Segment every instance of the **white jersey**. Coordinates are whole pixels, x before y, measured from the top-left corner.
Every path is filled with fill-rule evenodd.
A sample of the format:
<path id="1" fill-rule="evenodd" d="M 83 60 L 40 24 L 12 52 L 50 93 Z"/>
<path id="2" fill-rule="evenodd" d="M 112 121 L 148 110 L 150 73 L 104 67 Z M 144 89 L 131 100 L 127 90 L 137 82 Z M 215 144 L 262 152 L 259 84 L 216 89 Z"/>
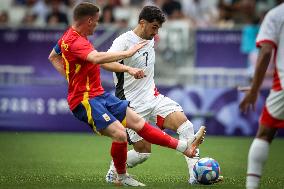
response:
<path id="1" fill-rule="evenodd" d="M 120 63 L 131 67 L 140 68 L 144 70 L 146 77 L 142 79 L 136 79 L 132 76 L 127 73 L 114 73 L 114 79 L 116 87 L 116 96 L 121 99 L 125 99 L 130 101 L 130 106 L 141 116 L 146 120 L 152 123 L 156 123 L 157 126 L 163 129 L 164 120 L 167 116 L 173 112 L 178 111 L 183 112 L 181 106 L 174 101 L 158 93 L 154 83 L 154 70 L 155 58 L 154 43 L 154 39 L 153 39 L 146 45 L 131 57 L 123 60 Z M 128 31 L 115 39 L 109 51 L 122 51 L 128 49 L 139 42 L 143 40 L 132 31 Z M 134 131 L 130 129 L 127 129 L 128 136 L 129 138 L 129 142 L 137 142 L 143 139 Z"/>
<path id="2" fill-rule="evenodd" d="M 256 40 L 257 46 L 259 47 L 261 43 L 269 43 L 273 44 L 274 48 L 275 48 L 274 53 L 275 71 L 272 90 L 276 91 L 283 90 L 284 88 L 284 3 L 282 3 L 282 4 L 269 11 L 265 17 L 261 25 L 259 33 Z"/>
<path id="3" fill-rule="evenodd" d="M 154 43 L 154 39 L 148 41 L 150 42 L 137 52 L 131 57 L 120 61 L 120 63 L 131 67 L 140 68 L 144 70 L 146 77 L 141 79 L 136 79 L 128 73 L 114 73 L 114 80 L 116 88 L 116 96 L 121 99 L 125 99 L 129 101 L 132 106 L 138 103 L 140 104 L 144 102 L 150 102 L 155 98 L 156 90 L 154 82 L 154 70 L 155 58 Z M 143 40 L 132 31 L 127 31 L 129 32 L 124 33 L 114 40 L 112 45 L 108 51 L 123 51 L 128 49 Z"/>

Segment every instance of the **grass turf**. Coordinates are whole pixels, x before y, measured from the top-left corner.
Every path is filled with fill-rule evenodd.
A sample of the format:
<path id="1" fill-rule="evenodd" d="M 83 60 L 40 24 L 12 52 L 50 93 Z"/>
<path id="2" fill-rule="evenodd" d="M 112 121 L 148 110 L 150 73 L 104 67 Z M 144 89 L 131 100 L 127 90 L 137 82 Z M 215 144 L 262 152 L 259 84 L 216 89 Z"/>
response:
<path id="1" fill-rule="evenodd" d="M 109 149 L 111 141 L 107 138 L 90 134 L 52 133 L 2 133 L 0 135 L 0 188 L 18 188 L 25 189 L 39 188 L 43 189 L 48 188 L 114 188 L 116 187 L 105 183 L 104 177 L 108 169 L 110 160 Z M 172 150 L 154 146 L 152 148 L 152 155 L 150 159 L 142 165 L 132 169 L 129 169 L 129 173 L 135 175 L 138 180 L 145 183 L 148 188 L 159 188 L 163 189 L 168 188 L 180 189 L 185 188 L 211 188 L 215 189 L 224 188 L 244 188 L 247 157 L 249 146 L 253 138 L 231 137 L 211 137 L 206 138 L 205 143 L 200 147 L 202 157 L 208 156 L 216 159 L 220 163 L 222 174 L 226 179 L 223 183 L 207 186 L 191 186 L 187 184 L 187 171 L 186 164 L 182 155 Z M 284 189 L 284 164 L 282 164 L 284 139 L 276 139 L 271 147 L 269 159 L 265 167 L 264 173 L 261 188 L 277 189 Z"/>

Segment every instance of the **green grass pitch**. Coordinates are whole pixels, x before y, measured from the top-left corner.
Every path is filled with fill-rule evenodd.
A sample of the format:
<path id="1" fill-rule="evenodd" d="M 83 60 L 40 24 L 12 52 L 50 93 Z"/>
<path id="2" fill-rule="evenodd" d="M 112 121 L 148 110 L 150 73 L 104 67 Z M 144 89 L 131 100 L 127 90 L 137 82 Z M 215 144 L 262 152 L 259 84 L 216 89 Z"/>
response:
<path id="1" fill-rule="evenodd" d="M 0 188 L 7 189 L 11 188 L 31 189 L 64 188 L 68 189 L 75 188 L 87 189 L 108 188 L 118 188 L 105 183 L 105 174 L 108 170 L 110 158 L 109 149 L 111 141 L 105 137 L 90 134 L 54 133 L 9 133 L 1 132 L 0 137 Z M 208 136 L 200 148 L 202 157 L 208 156 L 216 159 L 220 163 L 222 174 L 226 179 L 223 183 L 207 186 L 191 186 L 187 184 L 187 171 L 186 164 L 182 155 L 172 150 L 163 148 L 158 146 L 153 146 L 151 158 L 143 164 L 128 170 L 130 174 L 133 174 L 139 180 L 147 185 L 147 188 L 175 189 L 192 188 L 196 189 L 201 188 L 225 189 L 244 188 L 247 157 L 249 146 L 253 138 L 233 137 L 213 137 Z M 284 139 L 276 139 L 271 147 L 270 152 L 269 159 L 265 167 L 261 188 L 276 189 L 284 189 L 284 172 L 283 153 Z"/>

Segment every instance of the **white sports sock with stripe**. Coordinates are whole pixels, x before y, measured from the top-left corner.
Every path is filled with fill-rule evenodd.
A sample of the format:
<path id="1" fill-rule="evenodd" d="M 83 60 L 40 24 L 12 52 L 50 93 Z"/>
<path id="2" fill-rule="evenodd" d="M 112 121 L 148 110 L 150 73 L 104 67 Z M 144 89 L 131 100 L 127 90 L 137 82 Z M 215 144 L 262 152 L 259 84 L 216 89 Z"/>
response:
<path id="1" fill-rule="evenodd" d="M 182 124 L 177 130 L 177 132 L 179 135 L 179 139 L 182 140 L 187 141 L 190 137 L 194 137 L 194 131 L 193 124 L 188 120 Z M 190 183 L 194 181 L 195 179 L 194 175 L 193 174 L 193 168 L 194 164 L 198 161 L 199 157 L 189 158 L 185 156 L 185 157 L 188 167 L 189 177 L 190 175 L 189 181 Z"/>
<path id="2" fill-rule="evenodd" d="M 246 186 L 247 189 L 257 189 L 259 186 L 260 178 L 262 174 L 263 167 L 268 157 L 269 149 L 269 142 L 262 139 L 256 138 L 255 138 L 250 147 L 249 153 L 248 156 L 248 165 L 247 169 Z"/>

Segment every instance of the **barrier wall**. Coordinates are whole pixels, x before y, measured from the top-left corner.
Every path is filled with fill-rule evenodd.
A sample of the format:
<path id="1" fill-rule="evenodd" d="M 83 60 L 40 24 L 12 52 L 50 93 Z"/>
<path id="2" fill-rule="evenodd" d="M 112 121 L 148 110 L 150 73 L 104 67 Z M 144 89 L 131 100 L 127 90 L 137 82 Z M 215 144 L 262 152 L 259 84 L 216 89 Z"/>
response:
<path id="1" fill-rule="evenodd" d="M 67 103 L 65 99 L 66 93 L 66 85 L 61 84 L 59 85 L 47 85 L 43 86 L 39 85 L 29 86 L 4 86 L 0 87 L 0 130 L 27 131 L 92 131 L 88 126 L 77 120 L 73 116 L 69 110 Z M 258 123 L 258 118 L 266 96 L 269 91 L 262 91 L 258 101 L 256 112 L 251 112 L 246 115 L 240 113 L 238 107 L 239 102 L 243 94 L 234 89 L 209 89 L 199 88 L 181 87 L 177 86 L 173 87 L 160 86 L 159 90 L 162 94 L 166 95 L 179 103 L 183 107 L 184 111 L 196 127 L 202 125 L 206 125 L 208 129 L 208 134 L 219 135 L 254 135 L 256 131 Z M 111 87 L 106 87 L 106 91 L 111 91 Z"/>
<path id="2" fill-rule="evenodd" d="M 198 67 L 212 67 L 235 68 L 247 68 L 247 55 L 241 52 L 241 40 L 242 34 L 240 30 L 198 30 L 196 33 L 196 48 L 195 65 Z"/>
<path id="3" fill-rule="evenodd" d="M 91 128 L 74 118 L 69 110 L 65 97 L 67 89 L 64 79 L 58 74 L 47 60 L 48 54 L 61 34 L 63 30 L 39 30 L 21 29 L 17 30 L 7 29 L 0 29 L 0 51 L 1 55 L 0 66 L 0 130 L 23 131 L 76 131 L 91 132 Z M 208 129 L 208 134 L 221 135 L 254 135 L 256 131 L 258 118 L 266 96 L 269 91 L 263 91 L 258 102 L 257 111 L 244 115 L 239 112 L 238 105 L 242 94 L 234 89 L 228 88 L 196 88 L 180 86 L 157 86 L 161 93 L 166 95 L 181 104 L 186 114 L 194 124 L 195 126 L 206 125 Z M 105 50 L 110 46 L 112 41 L 119 32 L 113 31 L 98 30 L 95 35 L 97 41 L 96 48 L 100 50 Z M 105 71 L 103 73 L 103 84 L 107 91 L 113 90 L 112 74 Z M 198 53 L 204 52 L 204 57 L 209 50 L 205 50 Z M 241 61 L 244 57 L 238 57 Z"/>

